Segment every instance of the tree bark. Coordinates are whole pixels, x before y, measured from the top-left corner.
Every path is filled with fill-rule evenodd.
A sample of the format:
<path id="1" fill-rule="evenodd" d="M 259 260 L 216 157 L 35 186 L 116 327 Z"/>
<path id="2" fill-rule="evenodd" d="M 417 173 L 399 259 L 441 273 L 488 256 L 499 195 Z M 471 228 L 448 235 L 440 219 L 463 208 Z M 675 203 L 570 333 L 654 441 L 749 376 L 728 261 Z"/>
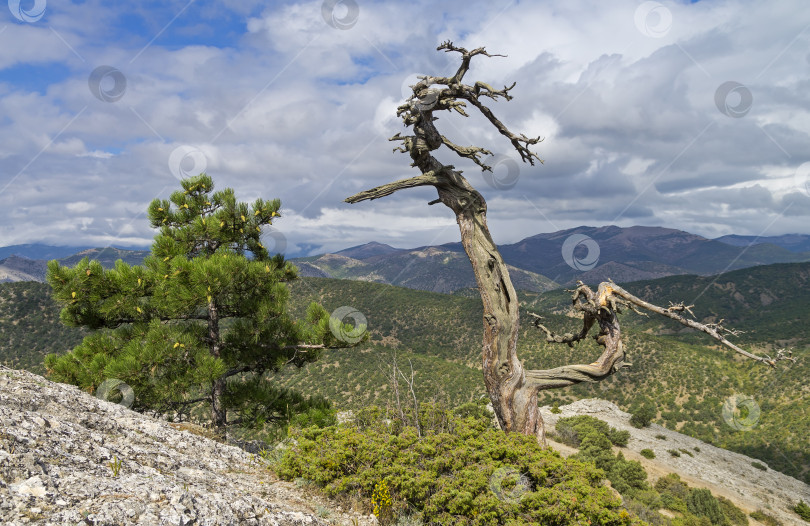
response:
<path id="1" fill-rule="evenodd" d="M 351 203 L 383 197 L 402 189 L 428 185 L 436 187 L 440 201 L 455 213 L 465 251 L 471 262 L 484 307 L 483 324 L 483 363 L 484 381 L 496 415 L 503 429 L 537 436 L 539 441 L 544 442 L 543 424 L 537 406 L 537 389 L 527 382 L 525 372 L 516 352 L 519 323 L 518 301 L 505 264 L 489 232 L 486 221 L 486 201 L 454 167 L 442 164 L 429 153 L 444 144 L 461 155 L 481 165 L 479 155 L 490 153 L 482 148 L 454 146 L 436 130 L 432 111 L 452 107 L 464 114 L 456 99 L 474 100 L 477 107 L 477 97 L 484 91 L 491 97 L 508 96 L 506 88 L 500 93 L 479 82 L 473 87 L 460 84 L 471 58 L 478 54 L 489 55 L 481 48 L 469 52 L 446 43 L 444 48 L 462 52 L 462 65 L 452 78 L 427 77 L 413 87 L 414 96 L 397 111 L 414 130 L 414 136 L 402 137 L 398 134 L 391 139 L 404 142 L 399 151 L 408 152 L 422 175 L 381 186 L 349 197 L 346 201 Z M 520 143 L 533 144 L 541 140 L 515 136 L 489 112 L 487 116 L 503 134 L 517 141 L 519 149 L 524 149 L 528 159 L 539 158 Z M 446 84 L 448 88 L 439 92 L 436 105 L 430 109 L 419 97 L 435 93 L 427 91 L 431 83 Z"/>
<path id="2" fill-rule="evenodd" d="M 224 436 L 226 432 L 227 418 L 226 411 L 223 406 L 223 399 L 225 391 L 226 377 L 222 376 L 213 380 L 210 400 L 212 424 L 219 434 Z M 219 321 L 219 314 L 216 304 L 210 300 L 208 306 L 208 328 L 209 348 L 210 354 L 216 358 L 220 358 L 221 348 Z"/>

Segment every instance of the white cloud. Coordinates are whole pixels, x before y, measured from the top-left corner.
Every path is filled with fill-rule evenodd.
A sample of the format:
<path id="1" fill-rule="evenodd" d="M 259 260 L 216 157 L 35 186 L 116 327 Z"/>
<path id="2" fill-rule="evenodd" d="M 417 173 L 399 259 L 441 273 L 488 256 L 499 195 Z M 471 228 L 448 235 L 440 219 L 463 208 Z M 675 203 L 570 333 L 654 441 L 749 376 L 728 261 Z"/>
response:
<path id="1" fill-rule="evenodd" d="M 440 206 L 428 207 L 436 191 L 421 189 L 351 206 L 342 202 L 349 194 L 417 173 L 387 138 L 406 129 L 394 114 L 413 73 L 448 73 L 456 67 L 457 55 L 432 51 L 443 39 L 509 56 L 475 59 L 465 81 L 484 80 L 497 88 L 516 80 L 512 101 L 485 102 L 512 131 L 546 138 L 536 149 L 546 165 L 521 165 L 517 186 L 505 192 L 489 187 L 476 166 L 439 151 L 440 160 L 457 165 L 489 201 L 489 224 L 501 243 L 576 224 L 663 225 L 707 234 L 808 232 L 803 195 L 807 195 L 795 171 L 809 160 L 810 108 L 807 97 L 810 14 L 799 0 L 768 4 L 739 0 L 663 3 L 672 15 L 672 26 L 663 38 L 648 38 L 637 29 L 634 15 L 641 2 L 582 0 L 526 3 L 494 2 L 399 3 L 363 1 L 355 26 L 342 31 L 324 23 L 320 1 L 191 5 L 148 46 L 149 42 L 185 7 L 186 1 L 127 5 L 91 0 L 49 5 L 46 17 L 36 24 L 10 23 L 0 39 L 0 85 L 0 244 L 73 239 L 75 244 L 149 242 L 153 234 L 143 213 L 151 198 L 168 196 L 178 185 L 168 164 L 171 153 L 183 145 L 199 149 L 218 187 L 233 187 L 241 199 L 280 197 L 289 214 L 282 223 L 290 248 L 312 246 L 334 249 L 374 240 L 405 246 L 458 240 L 451 213 Z M 475 144 L 509 155 L 510 143 L 469 106 L 470 118 L 439 114 L 438 129 L 457 144 Z M 126 91 L 116 103 L 99 100 L 88 89 L 88 75 L 98 65 L 116 66 L 126 78 Z M 732 79 L 751 91 L 753 103 L 743 118 L 724 116 L 716 105 L 716 89 Z"/>
<path id="2" fill-rule="evenodd" d="M 65 205 L 69 212 L 78 213 L 86 212 L 92 209 L 93 205 L 86 201 L 78 201 L 76 202 L 72 202 Z"/>

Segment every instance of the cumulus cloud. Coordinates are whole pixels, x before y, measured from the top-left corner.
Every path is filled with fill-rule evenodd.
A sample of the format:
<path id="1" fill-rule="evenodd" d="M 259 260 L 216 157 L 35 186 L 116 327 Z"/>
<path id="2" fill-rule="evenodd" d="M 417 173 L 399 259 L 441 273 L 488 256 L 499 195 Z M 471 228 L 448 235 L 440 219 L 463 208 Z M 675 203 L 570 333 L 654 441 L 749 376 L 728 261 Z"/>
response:
<path id="1" fill-rule="evenodd" d="M 286 236 L 288 255 L 339 249 L 373 240 L 404 247 L 457 240 L 452 213 L 425 204 L 436 197 L 431 189 L 412 190 L 378 201 L 347 206 L 342 199 L 358 191 L 416 173 L 405 154 L 393 153 L 389 137 L 405 129 L 394 113 L 419 73 L 450 74 L 458 66 L 453 54 L 437 53 L 434 47 L 447 38 L 469 48 L 481 46 L 504 57 L 475 59 L 466 81 L 482 80 L 498 87 L 516 81 L 512 101 L 491 102 L 490 107 L 513 131 L 546 138 L 536 147 L 545 165 L 519 165 L 516 183 L 508 188 L 490 185 L 476 166 L 439 151 L 440 160 L 457 165 L 489 201 L 489 225 L 500 243 L 513 242 L 536 233 L 585 224 L 651 225 L 678 228 L 705 235 L 807 233 L 810 120 L 808 48 L 810 15 L 799 0 L 765 4 L 749 0 L 701 2 L 662 1 L 656 13 L 640 13 L 640 1 L 492 2 L 357 2 L 358 12 L 339 11 L 325 18 L 321 1 L 197 3 L 148 1 L 134 5 L 89 0 L 48 4 L 44 18 L 27 24 L 5 13 L 0 22 L 0 244 L 30 243 L 147 245 L 153 234 L 143 213 L 150 200 L 176 190 L 178 176 L 204 168 L 220 187 L 233 187 L 242 199 L 281 197 L 286 214 L 277 227 Z M 440 113 L 439 129 L 457 144 L 474 144 L 511 156 L 510 144 L 472 110 L 470 118 Z M 328 20 L 347 20 L 346 29 L 333 28 Z M 94 86 L 92 74 L 107 71 Z"/>

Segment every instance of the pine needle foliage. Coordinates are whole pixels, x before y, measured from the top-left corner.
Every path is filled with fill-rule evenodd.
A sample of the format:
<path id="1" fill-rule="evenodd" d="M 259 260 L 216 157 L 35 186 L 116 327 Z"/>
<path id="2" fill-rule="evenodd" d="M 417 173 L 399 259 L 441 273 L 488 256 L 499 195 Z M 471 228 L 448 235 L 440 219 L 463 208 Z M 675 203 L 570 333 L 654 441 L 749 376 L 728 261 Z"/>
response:
<path id="1" fill-rule="evenodd" d="M 232 188 L 214 192 L 213 178 L 203 174 L 181 181 L 182 188 L 171 195 L 169 200 L 154 199 L 148 207 L 150 225 L 160 230 L 143 265 L 130 265 L 120 260 L 109 270 L 86 258 L 71 268 L 50 260 L 47 275 L 55 299 L 62 307 L 60 318 L 65 325 L 90 328 L 91 333 L 67 355 L 47 355 L 45 365 L 51 378 L 93 392 L 107 379 L 122 380 L 135 391 L 134 409 L 184 415 L 192 405 L 202 402 L 210 407 L 211 421 L 220 432 L 231 423 L 257 427 L 268 421 L 289 418 L 290 405 L 307 406 L 306 401 L 268 383 L 263 376 L 290 363 L 300 366 L 317 358 L 319 349 L 340 344 L 329 331 L 329 314 L 315 302 L 310 304 L 303 320 L 295 320 L 287 313 L 288 283 L 297 278 L 297 269 L 280 255 L 271 255 L 262 243 L 261 232 L 280 216 L 280 201 L 258 199 L 250 205 L 237 201 Z"/>

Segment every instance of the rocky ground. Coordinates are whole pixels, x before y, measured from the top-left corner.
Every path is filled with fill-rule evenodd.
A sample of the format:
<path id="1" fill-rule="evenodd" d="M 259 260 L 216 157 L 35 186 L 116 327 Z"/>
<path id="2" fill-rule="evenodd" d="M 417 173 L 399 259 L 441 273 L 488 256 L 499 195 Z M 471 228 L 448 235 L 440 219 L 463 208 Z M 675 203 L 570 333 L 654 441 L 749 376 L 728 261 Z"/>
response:
<path id="1" fill-rule="evenodd" d="M 669 473 L 677 473 L 689 486 L 709 488 L 715 495 L 724 496 L 748 513 L 760 509 L 782 521 L 786 525 L 798 525 L 803 523 L 791 509 L 800 499 L 810 503 L 810 486 L 798 480 L 769 468 L 765 471 L 755 468 L 750 457 L 719 448 L 655 424 L 639 429 L 632 427 L 629 422 L 631 415 L 622 411 L 613 403 L 597 399 L 586 399 L 559 407 L 562 413 L 552 414 L 549 406 L 540 408 L 544 421 L 549 427 L 553 427 L 559 418 L 580 415 L 590 415 L 606 422 L 616 429 L 630 431 L 631 437 L 626 448 L 620 448 L 627 459 L 640 461 L 652 480 Z M 564 454 L 576 451 L 561 444 L 551 443 L 552 447 Z M 646 448 L 655 452 L 655 458 L 650 460 L 641 456 L 639 452 Z M 681 452 L 679 458 L 670 454 L 669 449 Z M 661 440 L 658 435 L 667 437 Z"/>
<path id="2" fill-rule="evenodd" d="M 263 465 L 261 459 L 236 447 L 225 445 L 87 394 L 74 387 L 50 382 L 32 373 L 0 367 L 0 524 L 12 526 L 27 524 L 58 525 L 117 525 L 132 524 L 155 525 L 275 525 L 376 524 L 376 518 L 340 509 L 333 503 L 326 502 L 291 483 L 279 481 Z"/>
<path id="3" fill-rule="evenodd" d="M 95 526 L 133 524 L 156 525 L 324 525 L 328 524 L 365 525 L 377 524 L 374 517 L 343 508 L 294 483 L 279 481 L 266 467 L 261 457 L 202 436 L 200 430 L 161 421 L 97 398 L 72 386 L 53 383 L 29 372 L 0 368 L 0 524 L 14 526 L 25 524 Z M 609 402 L 592 399 L 561 406 L 561 414 L 552 414 L 548 407 L 542 409 L 545 422 L 552 428 L 560 417 L 586 413 L 632 433 L 628 445 L 622 450 L 627 458 L 641 461 L 653 480 L 673 471 L 693 487 L 708 487 L 713 493 L 727 497 L 748 513 L 760 508 L 790 526 L 799 522 L 790 508 L 800 499 L 810 503 L 810 486 L 771 469 L 763 471 L 753 467 L 751 458 L 721 449 L 656 425 L 637 430 L 629 425 L 630 416 Z M 551 446 L 567 455 L 577 450 L 551 441 Z M 638 453 L 646 447 L 654 451 L 657 457 L 649 461 Z M 674 458 L 667 450 L 690 451 Z"/>

